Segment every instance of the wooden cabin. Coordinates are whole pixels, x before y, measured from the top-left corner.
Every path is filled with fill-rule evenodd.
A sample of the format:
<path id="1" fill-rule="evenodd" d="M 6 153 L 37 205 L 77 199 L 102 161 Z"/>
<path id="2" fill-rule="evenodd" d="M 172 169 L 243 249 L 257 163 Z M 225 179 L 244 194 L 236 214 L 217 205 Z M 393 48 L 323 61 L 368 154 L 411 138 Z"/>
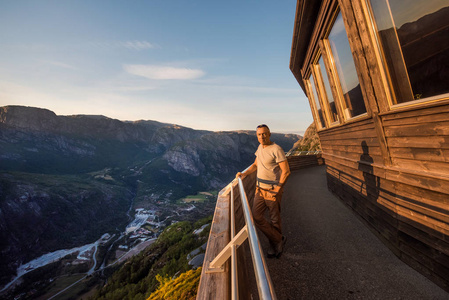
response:
<path id="1" fill-rule="evenodd" d="M 449 2 L 437 0 L 337 0 L 298 0 L 291 53 L 290 68 L 308 99 L 321 142 L 327 169 L 328 188 L 357 213 L 361 218 L 398 257 L 445 289 L 449 291 Z"/>

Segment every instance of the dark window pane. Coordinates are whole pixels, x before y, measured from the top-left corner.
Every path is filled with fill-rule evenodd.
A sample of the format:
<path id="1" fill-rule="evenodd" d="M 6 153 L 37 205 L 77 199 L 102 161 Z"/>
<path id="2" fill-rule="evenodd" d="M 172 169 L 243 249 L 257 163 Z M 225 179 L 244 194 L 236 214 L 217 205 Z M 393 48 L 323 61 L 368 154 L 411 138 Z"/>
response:
<path id="1" fill-rule="evenodd" d="M 314 100 L 318 115 L 321 128 L 326 128 L 323 114 L 319 100 L 318 96 L 317 91 L 316 85 L 312 75 L 310 75 L 309 80 L 310 84 L 310 88 L 311 88 Z"/>
<path id="2" fill-rule="evenodd" d="M 331 49 L 344 98 L 344 104 L 345 106 L 344 111 L 346 118 L 351 118 L 366 113 L 366 109 L 356 71 L 347 35 L 345 29 L 341 13 L 339 13 L 331 30 L 328 38 Z"/>
<path id="3" fill-rule="evenodd" d="M 395 1 L 377 0 L 369 0 L 373 17 L 377 26 L 378 36 L 378 41 L 381 45 L 384 63 L 386 64 L 390 82 L 395 96 L 394 104 L 406 102 L 416 99 L 425 98 L 449 93 L 449 2 L 445 0 L 399 0 Z"/>
<path id="4" fill-rule="evenodd" d="M 338 117 L 337 112 L 335 101 L 333 96 L 329 80 L 324 63 L 323 57 L 321 56 L 318 62 L 318 70 L 320 74 L 325 88 L 326 100 L 328 101 L 329 105 L 331 121 L 333 123 L 338 121 Z"/>

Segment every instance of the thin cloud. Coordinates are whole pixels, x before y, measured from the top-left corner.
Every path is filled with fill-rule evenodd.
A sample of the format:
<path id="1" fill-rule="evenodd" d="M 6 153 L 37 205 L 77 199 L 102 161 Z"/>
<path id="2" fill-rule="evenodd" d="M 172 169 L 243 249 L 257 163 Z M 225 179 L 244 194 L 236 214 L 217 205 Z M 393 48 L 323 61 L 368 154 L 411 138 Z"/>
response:
<path id="1" fill-rule="evenodd" d="M 53 65 L 59 67 L 67 69 L 76 70 L 78 70 L 79 69 L 74 66 L 64 63 L 56 61 L 42 61 L 45 63 Z"/>
<path id="2" fill-rule="evenodd" d="M 96 42 L 90 43 L 92 46 L 102 48 L 110 48 L 114 49 L 121 48 L 126 48 L 126 49 L 139 51 L 148 49 L 161 48 L 157 45 L 144 40 L 142 41 L 135 40 L 133 41 L 127 41 L 105 42 Z"/>
<path id="3" fill-rule="evenodd" d="M 149 79 L 162 80 L 187 80 L 196 79 L 201 77 L 205 75 L 205 72 L 199 69 L 181 68 L 151 65 L 124 65 L 125 71 L 131 74 L 144 77 Z"/>
<path id="4" fill-rule="evenodd" d="M 152 44 L 146 41 L 128 41 L 124 43 L 123 46 L 129 49 L 135 50 L 139 50 L 137 51 L 154 48 L 156 47 Z"/>

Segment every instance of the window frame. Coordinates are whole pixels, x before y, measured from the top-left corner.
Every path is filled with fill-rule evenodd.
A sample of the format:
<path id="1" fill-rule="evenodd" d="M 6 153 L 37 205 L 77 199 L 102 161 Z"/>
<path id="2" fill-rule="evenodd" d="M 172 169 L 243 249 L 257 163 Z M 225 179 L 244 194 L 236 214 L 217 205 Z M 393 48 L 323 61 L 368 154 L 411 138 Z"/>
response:
<path id="1" fill-rule="evenodd" d="M 321 39 L 323 47 L 325 50 L 328 62 L 327 67 L 330 69 L 332 78 L 336 91 L 337 95 L 336 99 L 339 98 L 339 104 L 341 111 L 341 119 L 345 121 L 341 123 L 344 123 L 362 118 L 369 116 L 369 104 L 365 98 L 362 92 L 362 99 L 365 106 L 366 112 L 355 116 L 349 116 L 345 113 L 345 109 L 347 106 L 342 88 L 342 85 L 336 67 L 334 56 L 331 47 L 330 42 L 328 38 L 332 30 L 338 16 L 341 10 L 338 5 L 334 10 L 330 19 L 327 25 L 325 33 Z M 362 87 L 362 82 L 357 71 L 357 66 L 356 61 L 352 56 L 352 58 L 357 75 L 357 79 L 361 89 Z M 346 24 L 343 17 L 343 22 L 345 26 L 345 31 L 347 35 Z M 351 44 L 348 38 L 349 45 L 352 52 Z"/>
<path id="2" fill-rule="evenodd" d="M 325 114 L 321 99 L 316 86 L 315 85 L 315 90 L 318 97 L 318 99 L 315 99 L 314 93 L 312 89 L 313 89 L 313 84 L 310 79 L 312 77 L 315 83 L 316 81 L 310 69 L 305 78 L 307 78 L 303 81 L 306 82 L 306 88 L 309 95 L 309 104 L 311 105 L 314 118 L 315 118 L 317 130 L 323 130 L 329 128 L 328 123 L 329 123 Z M 324 126 L 322 126 L 321 119 L 316 104 L 316 100 L 320 104 L 323 116 Z"/>
<path id="3" fill-rule="evenodd" d="M 395 111 L 410 107 L 415 107 L 449 100 L 449 92 L 444 94 L 427 97 L 428 98 L 417 99 L 401 103 L 394 103 L 397 96 L 393 87 L 389 67 L 383 56 L 383 48 L 378 36 L 377 25 L 374 15 L 371 8 L 370 0 L 364 0 L 360 1 L 367 26 L 370 39 L 380 73 L 382 82 L 386 97 L 388 110 L 382 113 L 387 113 L 390 111 Z M 407 72 L 406 66 L 404 61 L 405 72 Z M 413 89 L 409 90 L 413 95 Z"/>
<path id="4" fill-rule="evenodd" d="M 320 104 L 321 104 L 326 116 L 328 127 L 333 127 L 337 125 L 341 124 L 341 117 L 337 108 L 337 120 L 332 122 L 330 103 L 324 83 L 323 72 L 319 63 L 320 58 L 323 58 L 323 62 L 328 69 L 328 67 L 320 50 L 318 50 L 312 63 L 310 67 L 315 81 L 318 85 L 317 89 L 318 87 L 317 93 L 320 100 Z M 323 71 L 325 72 L 331 86 L 331 90 L 332 96 L 334 100 L 336 107 L 340 105 L 339 104 L 335 96 L 332 91 L 332 83 L 328 75 L 327 68 Z"/>

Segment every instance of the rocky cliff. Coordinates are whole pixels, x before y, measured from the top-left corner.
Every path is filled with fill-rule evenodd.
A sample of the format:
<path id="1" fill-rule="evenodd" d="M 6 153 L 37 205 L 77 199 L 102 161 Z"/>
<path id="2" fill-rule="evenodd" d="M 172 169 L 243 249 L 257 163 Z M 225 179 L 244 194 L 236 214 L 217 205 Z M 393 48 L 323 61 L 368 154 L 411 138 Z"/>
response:
<path id="1" fill-rule="evenodd" d="M 292 146 L 294 147 L 290 150 L 293 152 L 298 151 L 320 151 L 321 149 L 321 145 L 318 134 L 317 135 L 316 127 L 314 123 L 312 123 L 307 129 L 304 135 L 305 136 L 301 138 Z"/>

